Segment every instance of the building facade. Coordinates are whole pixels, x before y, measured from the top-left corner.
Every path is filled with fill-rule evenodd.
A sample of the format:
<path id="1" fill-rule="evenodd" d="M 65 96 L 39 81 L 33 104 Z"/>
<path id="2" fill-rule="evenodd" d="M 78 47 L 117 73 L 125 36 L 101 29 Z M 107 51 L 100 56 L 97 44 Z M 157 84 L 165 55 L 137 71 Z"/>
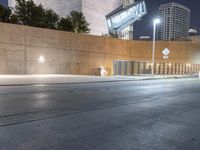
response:
<path id="1" fill-rule="evenodd" d="M 89 28 L 91 29 L 90 34 L 95 35 L 101 35 L 108 34 L 108 29 L 105 16 L 109 13 L 123 4 L 123 0 L 72 0 L 58 0 L 60 1 L 52 0 L 33 0 L 36 4 L 40 4 L 40 3 L 46 8 L 52 9 L 62 17 L 68 15 L 72 10 L 83 12 L 83 13 L 85 16 L 87 21 L 89 22 L 90 26 Z M 15 0 L 8 0 L 8 6 L 10 7 L 14 7 L 16 3 Z"/>
<path id="2" fill-rule="evenodd" d="M 133 39 L 133 24 L 132 24 L 127 27 L 123 29 L 122 28 L 121 34 L 122 35 L 120 35 L 122 39 L 126 39 L 131 40 Z M 131 6 L 130 5 L 135 3 L 135 0 L 124 0 L 123 5 L 124 8 L 129 7 L 127 6 Z"/>
<path id="3" fill-rule="evenodd" d="M 159 14 L 161 21 L 160 26 L 159 24 L 157 38 L 159 40 L 166 41 L 170 41 L 174 39 L 186 37 L 189 35 L 190 21 L 190 13 L 191 13 L 190 9 L 180 4 L 172 2 L 173 3 L 164 4 L 159 7 Z"/>
<path id="4" fill-rule="evenodd" d="M 110 34 L 113 35 L 117 36 L 119 38 L 123 39 L 132 40 L 133 38 L 133 26 L 134 22 L 139 21 L 143 16 L 147 14 L 147 12 L 145 0 L 141 0 L 136 2 L 133 0 L 124 0 L 124 1 L 123 5 L 122 5 L 107 15 L 106 14 L 107 22 Z"/>

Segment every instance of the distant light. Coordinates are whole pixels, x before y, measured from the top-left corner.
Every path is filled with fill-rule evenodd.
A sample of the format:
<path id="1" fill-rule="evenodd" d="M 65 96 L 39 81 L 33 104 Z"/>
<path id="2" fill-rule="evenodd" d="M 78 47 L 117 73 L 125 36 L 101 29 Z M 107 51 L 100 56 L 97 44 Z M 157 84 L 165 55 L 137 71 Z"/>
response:
<path id="1" fill-rule="evenodd" d="M 172 66 L 172 64 L 170 63 L 167 65 Z"/>
<path id="2" fill-rule="evenodd" d="M 139 36 L 140 40 L 148 40 L 152 37 L 148 36 L 140 36 L 140 38 Z"/>
<path id="3" fill-rule="evenodd" d="M 193 65 L 189 64 L 186 64 L 187 67 L 191 67 Z"/>
<path id="4" fill-rule="evenodd" d="M 199 32 L 195 29 L 191 29 L 190 28 L 189 33 L 197 34 Z"/>
<path id="5" fill-rule="evenodd" d="M 40 55 L 38 59 L 38 62 L 41 63 L 45 63 L 45 59 L 44 56 Z"/>
<path id="6" fill-rule="evenodd" d="M 157 18 L 153 20 L 153 22 L 155 25 L 160 23 L 161 22 L 159 18 Z"/>

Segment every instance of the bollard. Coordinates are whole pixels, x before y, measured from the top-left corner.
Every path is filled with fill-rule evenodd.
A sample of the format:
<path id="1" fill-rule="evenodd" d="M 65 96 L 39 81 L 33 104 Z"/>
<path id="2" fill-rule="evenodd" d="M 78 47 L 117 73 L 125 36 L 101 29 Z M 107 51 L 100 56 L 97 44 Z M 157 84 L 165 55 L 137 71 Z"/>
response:
<path id="1" fill-rule="evenodd" d="M 200 77 L 200 70 L 199 72 L 199 79 Z"/>

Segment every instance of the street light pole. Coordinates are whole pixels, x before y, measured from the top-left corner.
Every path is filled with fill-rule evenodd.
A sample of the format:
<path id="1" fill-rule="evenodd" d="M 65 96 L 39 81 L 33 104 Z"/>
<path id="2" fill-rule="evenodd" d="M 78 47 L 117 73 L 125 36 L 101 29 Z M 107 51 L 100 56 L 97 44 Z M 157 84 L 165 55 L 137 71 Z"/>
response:
<path id="1" fill-rule="evenodd" d="M 152 67 L 151 65 L 152 69 L 152 76 L 154 76 L 154 68 L 155 64 L 154 66 L 155 62 L 155 49 L 156 35 L 156 25 L 160 23 L 160 19 L 155 19 L 153 22 L 153 42 L 152 55 L 152 65 L 151 63 Z"/>

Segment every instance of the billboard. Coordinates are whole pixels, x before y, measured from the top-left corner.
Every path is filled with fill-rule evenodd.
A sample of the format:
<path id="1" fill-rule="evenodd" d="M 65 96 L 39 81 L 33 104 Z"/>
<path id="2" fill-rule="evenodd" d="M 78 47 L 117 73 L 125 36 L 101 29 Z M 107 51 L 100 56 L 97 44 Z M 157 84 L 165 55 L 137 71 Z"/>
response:
<path id="1" fill-rule="evenodd" d="M 131 25 L 136 21 L 140 19 L 145 15 L 147 14 L 146 5 L 145 0 L 140 0 L 142 1 L 135 2 L 135 3 L 128 6 L 124 8 L 122 7 L 115 10 L 106 16 L 107 23 L 109 30 L 110 33 L 116 33 L 130 25 Z"/>

